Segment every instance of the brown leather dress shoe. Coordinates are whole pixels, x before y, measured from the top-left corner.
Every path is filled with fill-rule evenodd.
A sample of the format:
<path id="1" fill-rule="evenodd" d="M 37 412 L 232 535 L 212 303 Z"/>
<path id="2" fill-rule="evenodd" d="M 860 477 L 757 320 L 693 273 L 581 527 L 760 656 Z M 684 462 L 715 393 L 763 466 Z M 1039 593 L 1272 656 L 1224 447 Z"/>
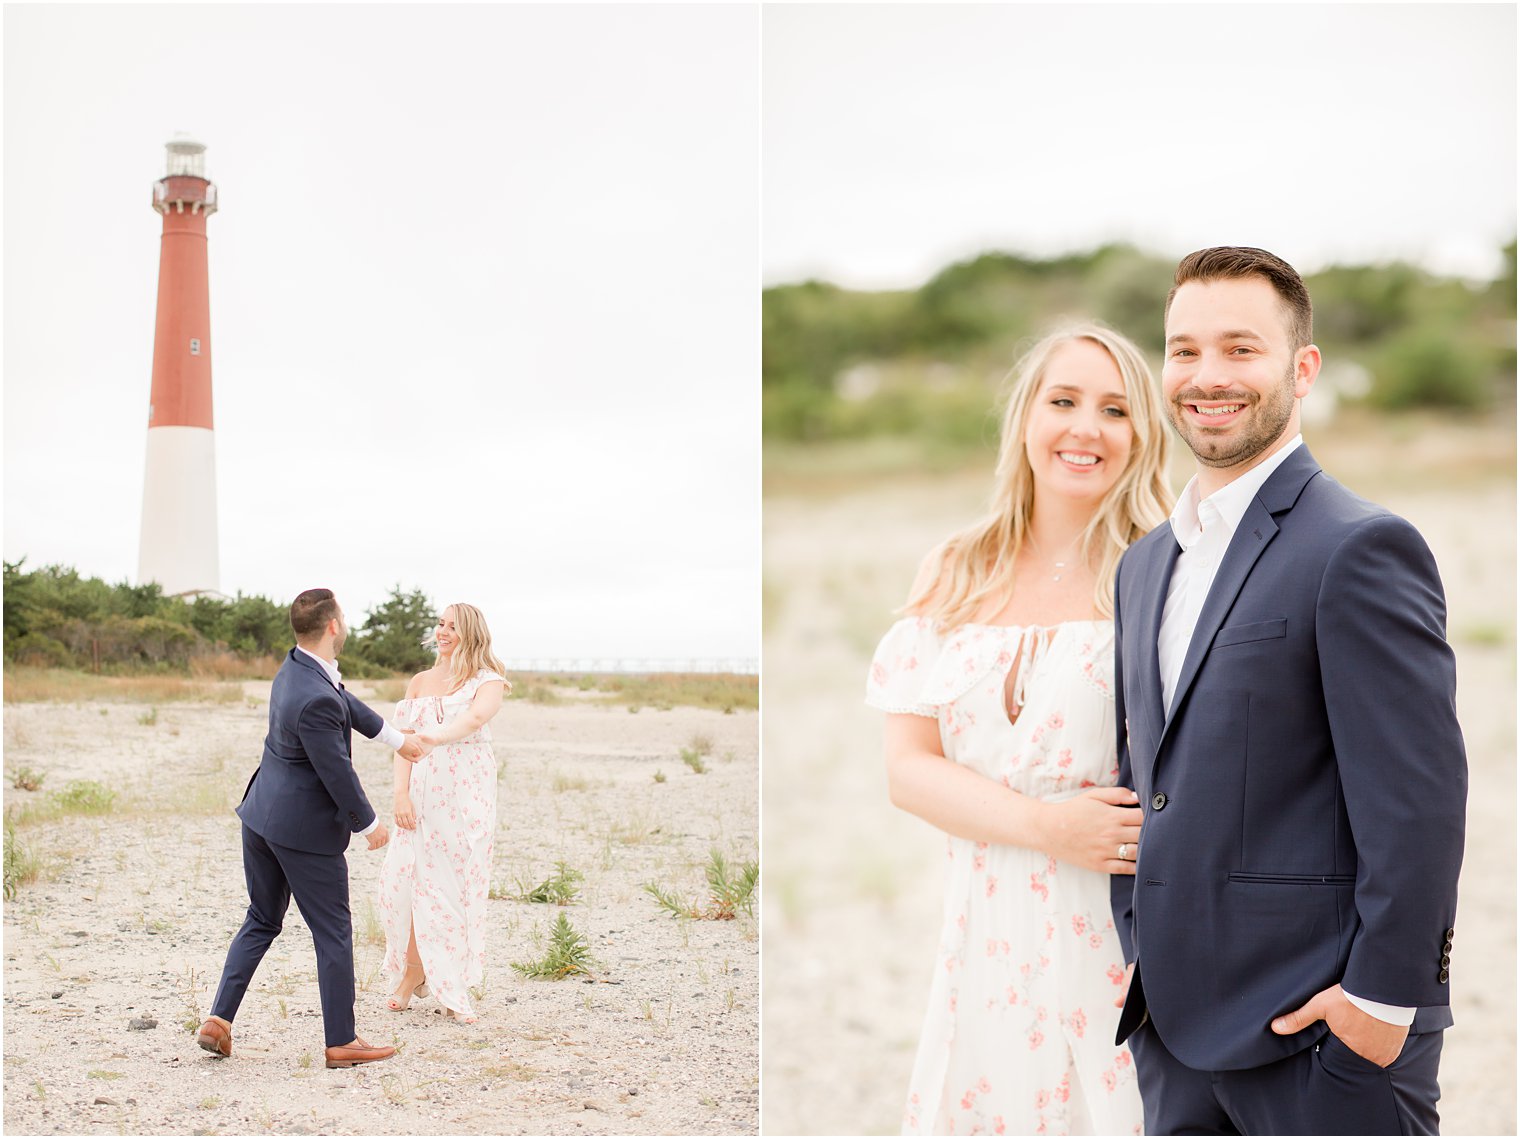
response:
<path id="1" fill-rule="evenodd" d="M 202 1049 L 223 1057 L 231 1057 L 231 1025 L 217 1017 L 209 1017 L 200 1028 L 197 1035 L 197 1042 Z"/>
<path id="2" fill-rule="evenodd" d="M 396 1049 L 392 1046 L 370 1046 L 357 1037 L 354 1043 L 347 1045 L 326 1047 L 326 1068 L 343 1068 L 386 1059 L 393 1055 Z"/>

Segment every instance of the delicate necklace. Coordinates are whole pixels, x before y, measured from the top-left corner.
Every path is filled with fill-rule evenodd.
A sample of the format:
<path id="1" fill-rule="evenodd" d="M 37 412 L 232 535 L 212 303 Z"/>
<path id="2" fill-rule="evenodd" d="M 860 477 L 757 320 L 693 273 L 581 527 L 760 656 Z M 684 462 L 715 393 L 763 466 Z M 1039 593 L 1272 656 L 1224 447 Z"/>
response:
<path id="1" fill-rule="evenodd" d="M 1051 561 L 1053 571 L 1051 582 L 1060 582 L 1070 564 L 1068 560 L 1052 560 L 1043 552 L 1035 541 L 1031 537 L 1030 544 L 1033 551 L 1039 558 Z M 1074 542 L 1064 556 L 1068 559 L 1072 558 L 1079 543 Z"/>

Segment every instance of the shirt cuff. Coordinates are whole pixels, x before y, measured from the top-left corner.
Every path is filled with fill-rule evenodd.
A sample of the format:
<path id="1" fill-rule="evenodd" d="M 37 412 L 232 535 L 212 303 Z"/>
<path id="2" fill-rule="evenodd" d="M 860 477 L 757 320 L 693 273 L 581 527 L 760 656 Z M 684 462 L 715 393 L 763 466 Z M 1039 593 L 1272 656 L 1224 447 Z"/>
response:
<path id="1" fill-rule="evenodd" d="M 367 827 L 356 833 L 361 836 L 367 836 L 377 828 L 380 822 L 378 815 Z"/>
<path id="2" fill-rule="evenodd" d="M 399 751 L 405 742 L 405 736 L 391 724 L 384 723 L 376 737 L 377 741 L 383 744 L 393 751 Z"/>
<path id="3" fill-rule="evenodd" d="M 1352 1004 L 1369 1015 L 1390 1024 L 1406 1027 L 1411 1027 L 1417 1008 L 1384 1004 L 1361 998 L 1347 992 L 1342 988 L 1343 993 Z"/>

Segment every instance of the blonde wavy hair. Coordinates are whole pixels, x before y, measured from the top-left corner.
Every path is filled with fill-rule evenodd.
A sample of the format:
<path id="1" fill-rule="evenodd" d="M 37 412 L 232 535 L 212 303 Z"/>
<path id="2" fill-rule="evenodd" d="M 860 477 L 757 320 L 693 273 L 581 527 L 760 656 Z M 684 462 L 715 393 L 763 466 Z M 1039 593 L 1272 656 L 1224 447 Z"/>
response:
<path id="1" fill-rule="evenodd" d="M 1113 585 L 1120 556 L 1135 541 L 1168 517 L 1174 497 L 1165 478 L 1171 443 L 1159 389 L 1140 350 L 1124 336 L 1096 322 L 1084 322 L 1055 331 L 1034 345 L 1015 366 L 1001 425 L 1001 442 L 988 515 L 952 536 L 931 552 L 903 612 L 933 618 L 943 630 L 966 625 L 991 598 L 1006 597 L 1012 589 L 1015 561 L 1028 536 L 1034 504 L 1034 475 L 1026 454 L 1025 437 L 1030 411 L 1056 350 L 1073 340 L 1086 339 L 1103 348 L 1116 363 L 1123 379 L 1133 437 L 1128 463 L 1080 536 L 1080 556 L 1087 562 L 1097 561 L 1094 607 L 1103 618 L 1113 616 Z"/>
<path id="2" fill-rule="evenodd" d="M 453 610 L 457 641 L 451 660 L 449 692 L 457 691 L 481 669 L 488 669 L 502 676 L 505 682 L 505 693 L 512 692 L 511 680 L 506 680 L 506 667 L 493 651 L 490 633 L 483 614 L 479 609 L 466 603 L 452 603 L 443 610 L 444 615 Z M 438 654 L 436 625 L 423 640 L 423 646 Z"/>

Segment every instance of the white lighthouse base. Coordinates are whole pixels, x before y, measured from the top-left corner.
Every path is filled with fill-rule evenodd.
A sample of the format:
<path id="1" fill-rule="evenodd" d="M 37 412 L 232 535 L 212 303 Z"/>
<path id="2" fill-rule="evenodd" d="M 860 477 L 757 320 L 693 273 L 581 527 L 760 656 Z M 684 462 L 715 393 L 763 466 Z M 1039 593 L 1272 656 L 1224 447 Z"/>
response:
<path id="1" fill-rule="evenodd" d="M 213 430 L 198 427 L 164 426 L 148 430 L 138 583 L 158 582 L 167 596 L 191 593 L 215 593 L 219 591 L 219 567 Z"/>

